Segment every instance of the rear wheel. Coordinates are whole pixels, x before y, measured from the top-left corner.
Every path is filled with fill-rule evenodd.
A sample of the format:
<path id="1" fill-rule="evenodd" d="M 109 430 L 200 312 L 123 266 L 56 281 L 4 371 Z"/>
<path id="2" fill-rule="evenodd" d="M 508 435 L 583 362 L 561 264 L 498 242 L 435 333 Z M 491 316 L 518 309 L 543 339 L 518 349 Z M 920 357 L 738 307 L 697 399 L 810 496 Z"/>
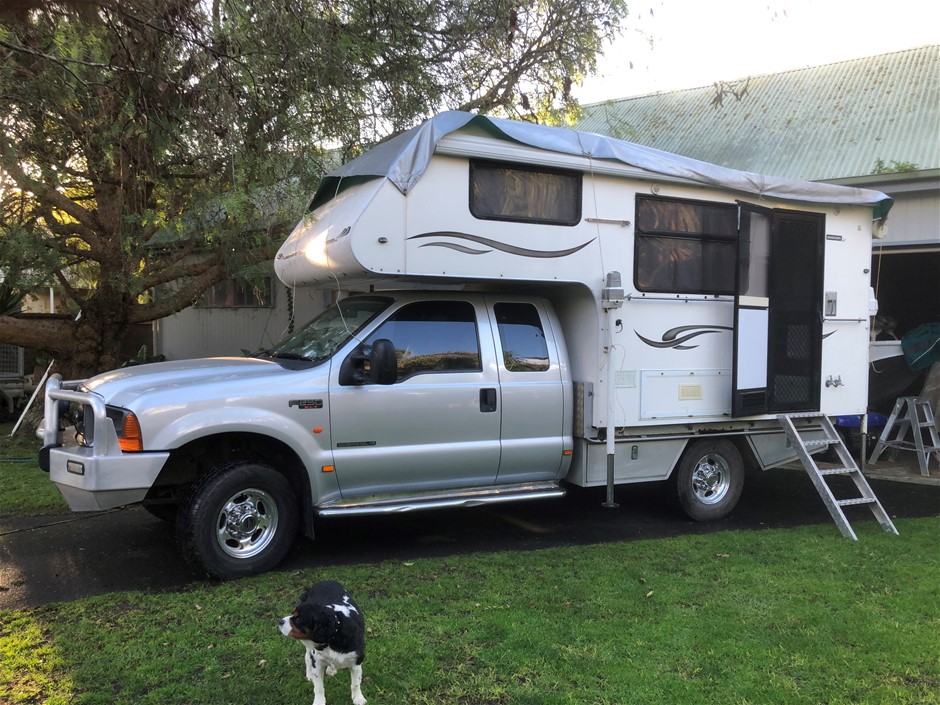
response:
<path id="1" fill-rule="evenodd" d="M 284 558 L 291 547 L 298 529 L 298 502 L 289 481 L 272 467 L 261 463 L 241 461 L 216 467 L 194 484 L 187 500 L 177 515 L 177 534 L 187 561 L 201 567 L 212 577 L 230 579 L 263 573 L 273 568 Z"/>
<path id="2" fill-rule="evenodd" d="M 740 453 L 733 443 L 724 439 L 694 441 L 688 446 L 680 461 L 676 474 L 677 491 L 680 504 L 688 516 L 699 521 L 720 519 L 729 515 L 739 500 L 744 484 L 744 467 Z"/>

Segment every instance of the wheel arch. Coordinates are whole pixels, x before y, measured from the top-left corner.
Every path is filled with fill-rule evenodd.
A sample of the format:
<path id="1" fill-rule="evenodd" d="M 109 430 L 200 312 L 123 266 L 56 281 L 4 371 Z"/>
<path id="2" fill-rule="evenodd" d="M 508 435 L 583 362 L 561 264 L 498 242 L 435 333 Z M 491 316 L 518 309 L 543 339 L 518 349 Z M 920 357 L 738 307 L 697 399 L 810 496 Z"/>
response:
<path id="1" fill-rule="evenodd" d="M 165 464 L 144 501 L 156 504 L 175 504 L 185 498 L 188 488 L 198 479 L 222 463 L 238 460 L 251 461 L 267 464 L 286 477 L 300 502 L 300 513 L 304 534 L 313 538 L 313 507 L 310 477 L 306 466 L 296 451 L 282 440 L 258 432 L 230 431 L 194 439 L 181 446 L 170 451 L 170 457 Z"/>

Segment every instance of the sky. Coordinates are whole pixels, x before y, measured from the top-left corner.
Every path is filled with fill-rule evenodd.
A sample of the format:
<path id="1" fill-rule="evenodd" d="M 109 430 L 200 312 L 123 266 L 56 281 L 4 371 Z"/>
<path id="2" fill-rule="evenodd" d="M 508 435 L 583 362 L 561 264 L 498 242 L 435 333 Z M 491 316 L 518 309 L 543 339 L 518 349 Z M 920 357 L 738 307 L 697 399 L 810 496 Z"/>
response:
<path id="1" fill-rule="evenodd" d="M 940 44 L 940 3 L 930 0 L 628 0 L 629 13 L 624 30 L 599 60 L 599 74 L 588 78 L 572 92 L 582 104 L 664 91 L 706 86 L 723 81 L 852 59 L 932 44 Z"/>

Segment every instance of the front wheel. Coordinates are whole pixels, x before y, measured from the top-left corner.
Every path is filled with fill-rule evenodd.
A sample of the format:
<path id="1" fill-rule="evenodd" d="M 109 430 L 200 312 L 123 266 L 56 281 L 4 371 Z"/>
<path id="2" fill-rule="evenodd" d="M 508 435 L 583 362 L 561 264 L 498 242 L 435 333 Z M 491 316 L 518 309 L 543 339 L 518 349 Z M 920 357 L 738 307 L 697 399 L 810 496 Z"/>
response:
<path id="1" fill-rule="evenodd" d="M 678 498 L 683 509 L 689 517 L 698 521 L 716 520 L 728 516 L 737 504 L 743 488 L 744 478 L 744 465 L 739 451 L 733 443 L 724 439 L 694 441 L 690 444 L 681 458 L 676 474 Z"/>
<path id="2" fill-rule="evenodd" d="M 241 461 L 216 467 L 194 484 L 187 501 L 177 515 L 177 534 L 187 561 L 204 569 L 210 576 L 220 579 L 231 579 L 263 573 L 275 567 L 287 554 L 297 533 L 298 523 L 298 502 L 289 481 L 272 467 L 261 463 Z"/>

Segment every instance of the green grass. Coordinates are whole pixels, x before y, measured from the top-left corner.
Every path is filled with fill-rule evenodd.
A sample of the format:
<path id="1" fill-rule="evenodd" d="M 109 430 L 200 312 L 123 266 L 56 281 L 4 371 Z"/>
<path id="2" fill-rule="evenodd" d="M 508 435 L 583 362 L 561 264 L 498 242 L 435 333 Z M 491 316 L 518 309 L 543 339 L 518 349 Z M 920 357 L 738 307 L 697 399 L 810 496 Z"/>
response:
<path id="1" fill-rule="evenodd" d="M 44 515 L 66 512 L 70 509 L 47 474 L 39 470 L 36 458 L 42 442 L 30 432 L 26 432 L 21 428 L 15 437 L 11 438 L 12 423 L 0 424 L 0 518 Z"/>
<path id="2" fill-rule="evenodd" d="M 940 703 L 940 517 L 898 521 L 901 536 L 885 535 L 874 521 L 858 524 L 860 542 L 845 541 L 828 525 L 785 530 L 745 531 L 525 552 L 479 554 L 271 574 L 226 584 L 201 583 L 176 593 L 121 593 L 26 611 L 0 611 L 0 703 L 246 705 L 310 702 L 313 688 L 304 679 L 301 646 L 276 632 L 276 618 L 289 612 L 302 587 L 327 576 L 344 582 L 363 607 L 369 627 L 364 692 L 373 705 L 416 704 L 438 705 L 687 704 L 923 705 Z M 327 681 L 328 703 L 349 703 L 348 672 Z"/>

